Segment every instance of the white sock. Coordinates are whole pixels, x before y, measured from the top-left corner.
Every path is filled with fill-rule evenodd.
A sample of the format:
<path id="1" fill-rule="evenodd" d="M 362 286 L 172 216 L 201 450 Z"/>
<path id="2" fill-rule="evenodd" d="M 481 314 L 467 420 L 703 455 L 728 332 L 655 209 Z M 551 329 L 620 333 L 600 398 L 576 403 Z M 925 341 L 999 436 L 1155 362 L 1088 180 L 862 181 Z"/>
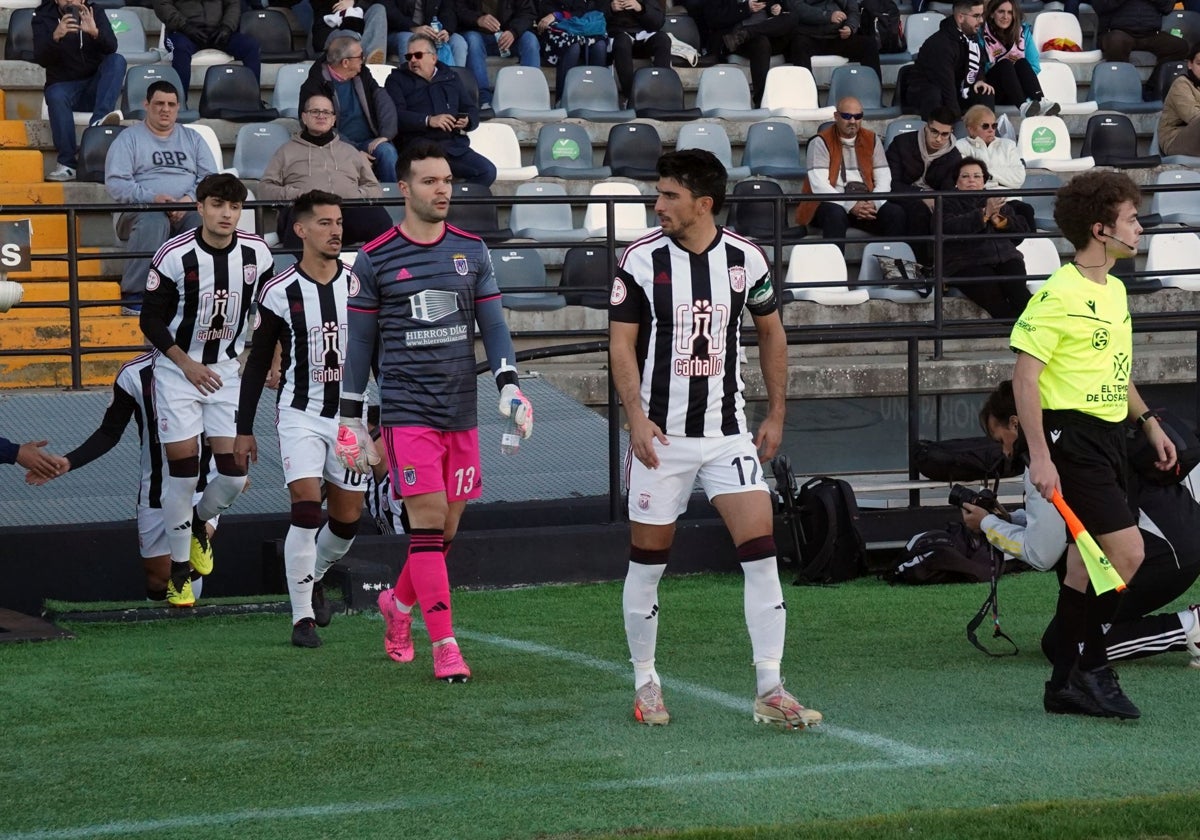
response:
<path id="1" fill-rule="evenodd" d="M 778 574 L 776 557 L 772 557 L 741 563 L 745 576 L 744 596 L 744 609 L 747 626 L 751 640 L 753 657 L 757 678 L 758 693 L 762 695 L 776 687 L 780 682 L 780 664 L 782 660 L 786 630 L 786 607 Z"/>
<path id="2" fill-rule="evenodd" d="M 316 529 L 308 529 L 292 524 L 287 533 L 284 546 L 285 560 L 285 572 L 292 609 L 292 624 L 296 623 L 303 618 L 313 618 L 312 595 L 316 557 Z"/>
<path id="3" fill-rule="evenodd" d="M 220 514 L 230 507 L 242 492 L 248 476 L 231 476 L 217 473 L 208 483 L 200 500 L 196 505 L 196 510 L 201 520 L 206 522 Z"/>
<path id="4" fill-rule="evenodd" d="M 197 576 L 191 583 L 193 594 L 197 600 L 201 597 L 203 586 L 203 576 Z"/>
<path id="5" fill-rule="evenodd" d="M 319 581 L 323 579 L 329 568 L 345 555 L 353 543 L 353 538 L 345 539 L 333 534 L 326 523 L 319 531 L 316 538 L 316 552 L 315 579 Z"/>
<path id="6" fill-rule="evenodd" d="M 190 558 L 192 499 L 198 480 L 197 476 L 180 477 L 167 475 L 161 494 L 162 515 L 169 549 L 173 562 L 187 562 Z"/>
<path id="7" fill-rule="evenodd" d="M 658 622 L 658 583 L 666 569 L 666 564 L 652 565 L 630 562 L 624 586 L 622 603 L 627 640 L 634 668 L 635 690 L 650 680 L 660 682 L 655 669 L 655 656 Z"/>
<path id="8" fill-rule="evenodd" d="M 1192 610 L 1188 609 L 1179 612 L 1177 615 L 1181 623 L 1183 632 L 1187 634 L 1192 632 L 1196 624 L 1196 617 Z"/>
<path id="9" fill-rule="evenodd" d="M 393 600 L 397 608 L 402 614 L 410 614 L 414 605 L 405 604 L 393 595 Z"/>

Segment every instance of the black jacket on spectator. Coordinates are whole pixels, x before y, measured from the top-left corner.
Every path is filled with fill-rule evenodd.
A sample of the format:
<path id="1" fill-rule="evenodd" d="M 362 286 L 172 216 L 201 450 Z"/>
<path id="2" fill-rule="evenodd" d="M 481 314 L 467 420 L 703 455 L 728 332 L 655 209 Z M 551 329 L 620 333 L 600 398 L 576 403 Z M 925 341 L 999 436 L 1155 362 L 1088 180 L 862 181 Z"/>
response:
<path id="1" fill-rule="evenodd" d="M 44 0 L 35 11 L 32 20 L 33 40 L 35 61 L 46 69 L 46 85 L 67 81 L 76 81 L 86 79 L 94 75 L 105 57 L 117 51 L 117 41 L 109 20 L 104 10 L 91 6 L 99 35 L 95 38 L 80 32 L 73 36 L 69 35 L 57 42 L 53 40 L 53 33 L 63 15 L 55 0 Z"/>
<path id="2" fill-rule="evenodd" d="M 618 12 L 613 11 L 610 3 L 604 3 L 603 8 L 609 35 L 619 32 L 635 33 L 643 31 L 654 32 L 660 31 L 665 22 L 665 14 L 661 0 L 639 0 L 642 6 L 642 12 L 625 10 Z"/>
<path id="3" fill-rule="evenodd" d="M 1007 223 L 1004 232 L 1012 236 L 984 235 L 994 233 L 996 229 L 990 223 L 985 225 L 982 220 L 982 212 L 989 197 L 985 191 L 956 191 L 955 195 L 944 198 L 942 227 L 945 234 L 980 234 L 977 238 L 948 240 L 943 243 L 943 272 L 949 276 L 969 267 L 976 267 L 981 275 L 986 274 L 986 268 L 1023 257 L 1016 244 L 1030 229 L 1025 219 L 1007 203 L 1001 212 Z"/>
<path id="4" fill-rule="evenodd" d="M 433 77 L 428 81 L 404 66 L 391 73 L 386 82 L 386 93 L 392 100 L 397 116 L 398 127 L 397 148 L 401 149 L 417 139 L 430 140 L 439 144 L 448 155 L 456 156 L 464 153 L 471 147 L 465 132 L 448 132 L 426 126 L 426 117 L 442 114 L 466 114 L 468 118 L 467 131 L 473 130 L 479 123 L 478 107 L 471 101 L 457 71 L 438 61 Z"/>
<path id="5" fill-rule="evenodd" d="M 501 26 L 501 31 L 511 31 L 515 40 L 534 26 L 536 20 L 533 0 L 497 0 L 495 16 Z M 465 31 L 477 29 L 477 19 L 483 16 L 481 0 L 456 0 L 456 14 L 460 33 Z"/>
<path id="6" fill-rule="evenodd" d="M 860 3 L 856 0 L 792 0 L 791 4 L 784 4 L 796 18 L 799 32 L 816 37 L 827 38 L 839 37 L 838 30 L 843 26 L 849 26 L 854 33 L 861 29 Z M 835 25 L 830 19 L 834 11 L 843 11 L 847 17 L 846 21 Z"/>
<path id="7" fill-rule="evenodd" d="M 444 30 L 452 34 L 459 32 L 459 24 L 455 0 L 376 0 L 372 5 L 382 5 L 386 9 L 389 33 L 410 31 L 419 25 L 428 25 L 432 17 L 437 17 Z M 414 23 L 414 15 L 418 1 L 422 3 L 423 17 L 421 24 Z"/>
<path id="8" fill-rule="evenodd" d="M 951 15 L 941 22 L 939 29 L 928 38 L 920 48 L 909 75 L 909 90 L 914 102 L 924 98 L 918 95 L 918 88 L 931 88 L 938 91 L 940 105 L 961 113 L 962 108 L 960 103 L 968 69 L 968 49 L 966 39 Z"/>
<path id="9" fill-rule="evenodd" d="M 380 88 L 369 71 L 364 70 L 355 77 L 354 87 L 375 137 L 394 138 L 397 132 L 397 125 L 395 107 L 387 92 Z M 305 103 L 310 96 L 319 94 L 330 98 L 334 106 L 334 110 L 340 112 L 340 107 L 332 85 L 325 57 L 322 55 L 313 63 L 307 79 L 301 87 L 298 107 L 303 108 Z"/>
<path id="10" fill-rule="evenodd" d="M 198 27 L 214 34 L 222 25 L 234 33 L 238 31 L 242 11 L 240 0 L 153 0 L 153 7 L 155 14 L 169 32 L 185 31 L 189 27 Z"/>
<path id="11" fill-rule="evenodd" d="M 893 139 L 886 151 L 886 156 L 892 176 L 892 192 L 914 192 L 922 190 L 916 183 L 923 178 L 930 190 L 949 190 L 955 188 L 957 166 L 962 157 L 956 148 L 930 162 L 927 175 L 918 144 L 919 131 L 906 132 Z"/>
<path id="12" fill-rule="evenodd" d="M 1093 0 L 1092 4 L 1098 16 L 1098 32 L 1102 33 L 1111 30 L 1118 30 L 1141 36 L 1148 35 L 1162 31 L 1162 17 L 1174 8 L 1174 0 Z"/>

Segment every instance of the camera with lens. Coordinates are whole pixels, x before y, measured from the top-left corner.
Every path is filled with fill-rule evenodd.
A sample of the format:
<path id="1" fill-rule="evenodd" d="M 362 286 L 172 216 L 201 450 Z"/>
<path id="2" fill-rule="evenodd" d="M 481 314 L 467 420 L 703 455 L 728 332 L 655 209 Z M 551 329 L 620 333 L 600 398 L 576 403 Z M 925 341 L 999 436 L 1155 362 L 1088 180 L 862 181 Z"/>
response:
<path id="1" fill-rule="evenodd" d="M 991 490 L 986 488 L 977 490 L 958 484 L 953 484 L 950 490 L 948 500 L 951 505 L 961 508 L 965 504 L 970 504 L 983 509 L 993 514 L 1007 519 L 1008 513 L 999 502 L 995 493 Z"/>

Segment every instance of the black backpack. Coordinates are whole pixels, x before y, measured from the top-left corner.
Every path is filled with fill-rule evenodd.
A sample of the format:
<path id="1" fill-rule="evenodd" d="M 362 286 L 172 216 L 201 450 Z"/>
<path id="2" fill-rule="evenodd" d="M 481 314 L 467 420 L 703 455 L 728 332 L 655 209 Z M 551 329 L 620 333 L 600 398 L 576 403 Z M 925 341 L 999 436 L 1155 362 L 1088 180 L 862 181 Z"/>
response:
<path id="1" fill-rule="evenodd" d="M 1023 465 L 1016 459 L 1006 459 L 1001 445 L 987 437 L 973 437 L 936 441 L 918 440 L 913 452 L 913 461 L 920 474 L 931 480 L 951 482 L 992 480 L 1020 475 L 1023 471 Z"/>
<path id="2" fill-rule="evenodd" d="M 781 498 L 783 520 L 789 527 L 801 563 L 794 584 L 811 584 L 841 582 L 861 576 L 866 573 L 866 546 L 858 526 L 860 517 L 853 490 L 846 481 L 825 477 L 814 477 L 798 488 L 787 456 L 780 455 L 770 463 L 777 479 L 777 490 Z"/>
<path id="3" fill-rule="evenodd" d="M 903 30 L 902 17 L 895 0 L 864 0 L 860 3 L 861 27 L 864 32 L 874 33 L 880 53 L 902 53 L 908 50 Z"/>

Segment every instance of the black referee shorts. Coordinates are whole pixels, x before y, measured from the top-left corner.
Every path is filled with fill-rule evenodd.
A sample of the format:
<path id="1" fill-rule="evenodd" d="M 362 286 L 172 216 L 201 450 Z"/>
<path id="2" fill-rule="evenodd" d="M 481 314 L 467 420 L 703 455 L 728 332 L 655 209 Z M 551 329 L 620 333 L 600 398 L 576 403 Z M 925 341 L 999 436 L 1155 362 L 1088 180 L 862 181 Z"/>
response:
<path id="1" fill-rule="evenodd" d="M 1122 424 L 1105 421 L 1077 411 L 1067 410 L 1043 410 L 1043 425 L 1052 460 L 1059 474 L 1063 496 L 1088 531 L 1095 536 L 1119 531 L 1136 525 L 1137 521 L 1127 502 L 1125 473 L 1126 467 L 1124 430 Z"/>

